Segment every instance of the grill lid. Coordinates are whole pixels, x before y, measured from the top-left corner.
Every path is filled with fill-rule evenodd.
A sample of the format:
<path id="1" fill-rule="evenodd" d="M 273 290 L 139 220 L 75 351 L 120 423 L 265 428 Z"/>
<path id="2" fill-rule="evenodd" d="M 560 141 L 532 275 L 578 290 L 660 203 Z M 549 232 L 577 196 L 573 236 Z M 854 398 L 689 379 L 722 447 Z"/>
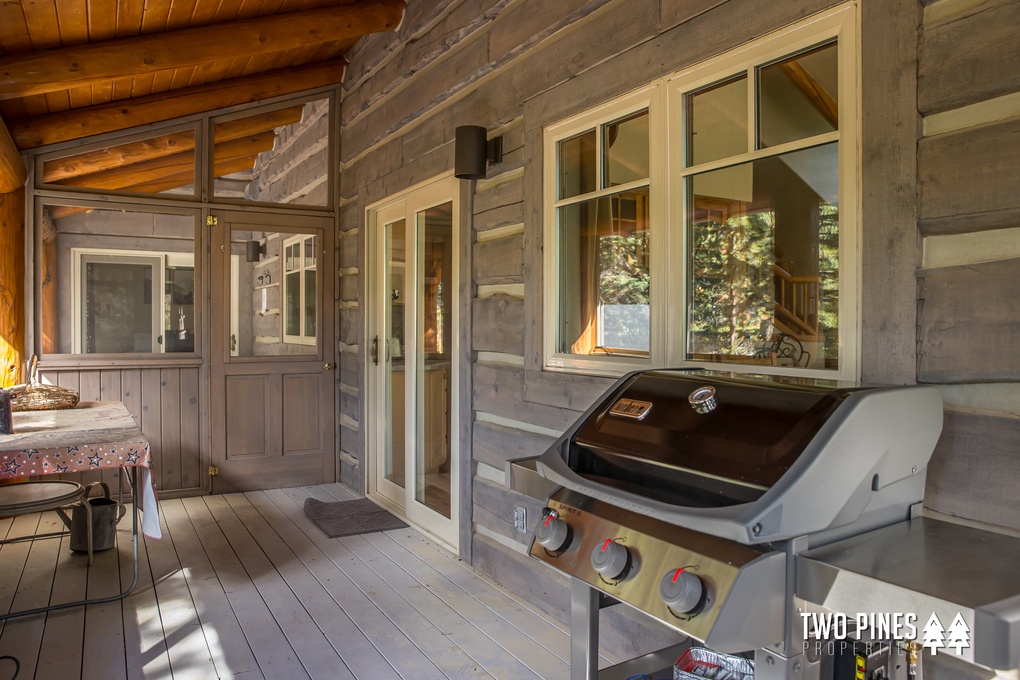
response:
<path id="1" fill-rule="evenodd" d="M 618 386 L 580 426 L 569 446 L 569 465 L 576 473 L 611 486 L 634 489 L 659 500 L 697 507 L 719 507 L 755 500 L 775 484 L 793 464 L 849 390 L 809 385 L 746 382 L 698 373 L 659 370 L 635 374 Z"/>
<path id="2" fill-rule="evenodd" d="M 552 482 L 609 503 L 697 531 L 752 544 L 812 535 L 812 541 L 830 540 L 904 519 L 923 496 L 926 467 L 942 427 L 941 396 L 933 386 L 912 386 L 861 388 L 837 383 L 761 376 L 744 376 L 701 370 L 668 369 L 638 372 L 623 377 L 539 458 L 538 471 Z"/>

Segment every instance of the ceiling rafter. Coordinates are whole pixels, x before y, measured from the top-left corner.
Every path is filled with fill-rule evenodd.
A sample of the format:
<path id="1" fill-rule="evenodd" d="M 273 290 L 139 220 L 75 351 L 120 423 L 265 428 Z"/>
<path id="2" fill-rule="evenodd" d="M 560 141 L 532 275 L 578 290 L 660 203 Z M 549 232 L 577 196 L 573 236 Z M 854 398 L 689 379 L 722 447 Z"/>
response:
<path id="1" fill-rule="evenodd" d="M 346 63 L 342 58 L 329 61 L 266 72 L 258 75 L 244 77 L 127 100 L 12 122 L 8 127 L 17 147 L 24 150 L 154 123 L 327 86 L 341 81 Z"/>
<path id="2" fill-rule="evenodd" d="M 67 90 L 72 87 L 98 84 L 131 76 L 141 76 L 167 70 L 198 66 L 205 63 L 230 59 L 249 59 L 255 56 L 326 43 L 394 28 L 400 21 L 404 6 L 403 0 L 374 0 L 370 3 L 325 7 L 147 35 L 113 39 L 95 43 L 10 55 L 0 55 L 0 99 L 10 99 Z"/>

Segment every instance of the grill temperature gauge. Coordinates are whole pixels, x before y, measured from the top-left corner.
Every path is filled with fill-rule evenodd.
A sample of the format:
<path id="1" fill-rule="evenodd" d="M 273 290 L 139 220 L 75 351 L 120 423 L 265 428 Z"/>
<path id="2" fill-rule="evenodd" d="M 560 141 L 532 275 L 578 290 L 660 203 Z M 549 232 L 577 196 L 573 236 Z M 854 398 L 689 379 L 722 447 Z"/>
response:
<path id="1" fill-rule="evenodd" d="M 682 568 L 669 570 L 661 579 L 659 589 L 662 600 L 674 613 L 685 614 L 695 610 L 702 599 L 703 587 L 701 579 L 695 574 Z"/>

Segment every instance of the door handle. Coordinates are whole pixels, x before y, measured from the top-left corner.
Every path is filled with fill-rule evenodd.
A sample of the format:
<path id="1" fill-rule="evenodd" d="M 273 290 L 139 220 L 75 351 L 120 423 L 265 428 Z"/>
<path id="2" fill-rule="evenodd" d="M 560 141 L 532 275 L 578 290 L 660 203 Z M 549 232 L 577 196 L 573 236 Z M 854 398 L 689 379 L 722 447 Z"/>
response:
<path id="1" fill-rule="evenodd" d="M 330 371 L 334 370 L 336 366 L 335 363 L 330 362 L 326 362 L 323 367 L 325 371 Z"/>
<path id="2" fill-rule="evenodd" d="M 370 354 L 374 365 L 378 365 L 378 336 L 375 336 L 372 341 L 370 350 Z"/>

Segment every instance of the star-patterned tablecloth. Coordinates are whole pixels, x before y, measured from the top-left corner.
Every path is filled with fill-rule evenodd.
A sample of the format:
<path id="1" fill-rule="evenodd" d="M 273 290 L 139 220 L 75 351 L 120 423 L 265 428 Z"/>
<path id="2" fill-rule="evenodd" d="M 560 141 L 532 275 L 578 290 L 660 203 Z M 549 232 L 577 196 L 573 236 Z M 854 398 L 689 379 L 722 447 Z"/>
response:
<path id="1" fill-rule="evenodd" d="M 6 479 L 127 467 L 136 467 L 138 484 L 142 493 L 142 531 L 147 537 L 161 538 L 155 490 L 151 474 L 151 459 L 149 443 L 122 402 L 83 402 L 73 409 L 19 412 L 13 414 L 14 435 L 0 435 L 0 479 Z"/>

